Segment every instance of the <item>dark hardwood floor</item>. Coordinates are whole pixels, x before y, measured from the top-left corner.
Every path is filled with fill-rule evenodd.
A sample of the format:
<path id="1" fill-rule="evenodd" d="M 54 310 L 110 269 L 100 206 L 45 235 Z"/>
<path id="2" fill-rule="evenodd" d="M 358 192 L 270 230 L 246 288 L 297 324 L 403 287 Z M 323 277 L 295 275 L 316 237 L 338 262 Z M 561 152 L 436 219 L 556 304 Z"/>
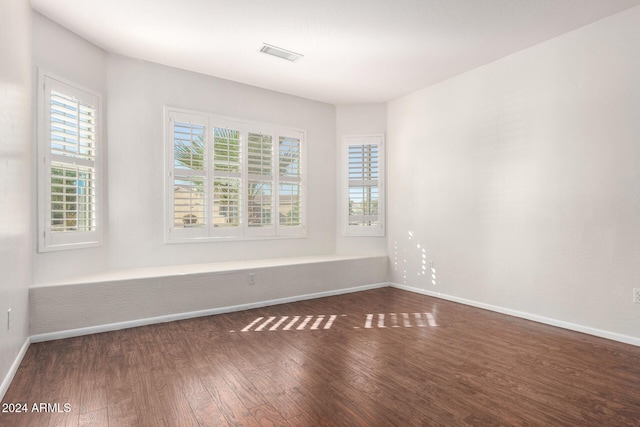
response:
<path id="1" fill-rule="evenodd" d="M 37 344 L 30 347 L 2 403 L 27 403 L 29 413 L 0 413 L 0 426 L 272 426 L 432 426 L 484 425 L 553 426 L 640 426 L 640 348 L 391 288 L 370 291 Z M 32 411 L 42 402 L 46 411 Z"/>

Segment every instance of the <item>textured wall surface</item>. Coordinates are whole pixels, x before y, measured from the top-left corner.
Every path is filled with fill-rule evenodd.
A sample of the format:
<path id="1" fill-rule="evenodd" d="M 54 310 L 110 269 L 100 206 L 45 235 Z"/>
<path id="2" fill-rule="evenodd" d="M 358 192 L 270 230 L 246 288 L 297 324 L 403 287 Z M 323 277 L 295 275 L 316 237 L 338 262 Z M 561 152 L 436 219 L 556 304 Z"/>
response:
<path id="1" fill-rule="evenodd" d="M 212 265 L 213 272 L 205 272 L 206 266 L 196 266 L 187 274 L 178 273 L 179 268 L 172 268 L 173 272 L 166 270 L 164 276 L 141 277 L 130 279 L 121 276 L 116 280 L 108 275 L 103 282 L 96 278 L 87 278 L 87 282 L 53 286 L 35 287 L 30 290 L 30 302 L 32 314 L 31 333 L 35 335 L 190 312 L 251 304 L 312 294 L 344 290 L 355 287 L 387 282 L 387 256 L 349 258 L 330 256 L 298 259 L 297 264 L 295 258 L 269 261 L 269 267 L 260 262 L 235 263 L 227 266 L 228 270 L 220 270 L 218 265 Z M 255 284 L 249 285 L 249 273 L 255 273 Z"/>
<path id="2" fill-rule="evenodd" d="M 31 12 L 28 0 L 0 0 L 0 7 L 0 287 L 0 399 L 4 394 L 12 368 L 29 335 L 28 288 L 31 282 L 32 255 L 30 210 L 31 154 L 31 106 Z M 11 309 L 11 325 L 7 324 L 7 311 Z"/>
<path id="3" fill-rule="evenodd" d="M 348 206 L 343 200 L 345 183 L 345 163 L 342 137 L 346 135 L 361 134 L 386 134 L 387 104 L 354 104 L 352 105 L 337 105 L 336 110 L 336 142 L 337 146 L 336 171 L 337 186 L 336 193 L 338 198 L 336 213 L 337 217 L 336 230 L 336 252 L 346 254 L 386 254 L 386 236 L 377 237 L 367 236 L 343 236 L 346 213 Z"/>
<path id="4" fill-rule="evenodd" d="M 640 127 L 637 122 L 640 115 L 640 8 L 637 7 L 389 103 L 388 111 L 389 251 L 392 282 L 632 337 L 640 337 L 640 305 L 632 303 L 632 289 L 640 286 Z M 428 267 L 432 260 L 435 272 Z"/>
<path id="5" fill-rule="evenodd" d="M 85 88 L 102 94 L 103 111 L 109 102 L 106 96 L 107 83 L 106 78 L 106 52 L 74 34 L 36 12 L 32 12 L 33 28 L 33 57 L 34 67 Z M 69 250 L 34 254 L 33 278 L 34 283 L 43 283 L 62 276 L 80 275 L 107 270 L 106 246 L 75 250 Z M 108 116 L 104 110 L 101 116 L 102 144 L 101 149 L 108 159 Z M 37 224 L 37 180 L 34 179 L 32 185 L 33 204 L 32 217 L 33 224 Z M 42 96 L 42 90 L 36 87 L 37 76 L 34 76 L 34 86 L 33 101 L 37 106 L 38 96 Z M 33 133 L 37 135 L 37 121 L 33 119 Z M 33 238 L 36 249 L 38 234 L 34 233 Z M 108 203 L 104 207 L 102 214 L 106 215 L 108 211 Z M 35 177 L 37 173 L 35 162 L 33 172 Z M 102 175 L 103 183 L 108 176 Z M 107 203 L 109 198 L 103 198 Z"/>
<path id="6" fill-rule="evenodd" d="M 103 247 L 35 254 L 34 283 L 42 286 L 62 279 L 120 269 L 294 256 L 330 254 L 335 252 L 336 179 L 335 174 L 335 106 L 182 70 L 107 53 L 34 11 L 34 61 L 36 66 L 103 95 L 106 161 L 105 242 Z M 305 147 L 307 186 L 307 238 L 222 241 L 204 243 L 164 244 L 165 129 L 163 113 L 164 106 L 169 106 L 260 122 L 271 123 L 305 130 L 307 138 Z"/>
<path id="7" fill-rule="evenodd" d="M 335 111 L 334 106 L 194 73 L 113 55 L 108 60 L 109 102 L 109 267 L 117 269 L 174 264 L 205 263 L 252 259 L 330 254 L 335 251 Z M 165 153 L 163 109 L 165 105 L 254 121 L 281 125 L 306 130 L 306 139 L 302 154 L 306 159 L 307 197 L 307 237 L 303 238 L 175 244 L 164 244 L 164 187 L 165 183 L 164 164 Z"/>

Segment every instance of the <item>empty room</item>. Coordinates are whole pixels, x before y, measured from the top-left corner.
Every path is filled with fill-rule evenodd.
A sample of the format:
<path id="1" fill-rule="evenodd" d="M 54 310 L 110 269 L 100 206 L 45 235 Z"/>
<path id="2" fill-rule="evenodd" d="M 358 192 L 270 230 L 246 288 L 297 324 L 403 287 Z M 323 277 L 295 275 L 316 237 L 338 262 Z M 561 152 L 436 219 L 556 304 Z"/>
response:
<path id="1" fill-rule="evenodd" d="M 560 426 L 640 426 L 640 0 L 155 0 L 0 0 L 0 426 Z"/>

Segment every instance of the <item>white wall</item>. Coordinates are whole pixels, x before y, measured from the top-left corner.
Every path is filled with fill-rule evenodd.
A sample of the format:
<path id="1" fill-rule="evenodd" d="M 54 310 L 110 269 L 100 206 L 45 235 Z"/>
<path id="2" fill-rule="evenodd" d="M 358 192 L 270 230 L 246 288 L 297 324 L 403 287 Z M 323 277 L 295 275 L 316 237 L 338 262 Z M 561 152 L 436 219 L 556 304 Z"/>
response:
<path id="1" fill-rule="evenodd" d="M 34 60 L 36 65 L 103 94 L 104 117 L 106 122 L 108 201 L 105 212 L 107 221 L 105 246 L 98 248 L 36 254 L 34 284 L 41 285 L 69 277 L 86 275 L 116 269 L 167 265 L 324 254 L 335 253 L 335 107 L 330 105 L 190 72 L 106 53 L 90 43 L 34 12 Z M 307 133 L 308 221 L 307 238 L 300 239 L 182 244 L 164 244 L 164 132 L 163 109 L 165 105 L 305 129 Z"/>
<path id="2" fill-rule="evenodd" d="M 389 103 L 388 110 L 389 251 L 392 282 L 636 338 L 640 337 L 640 304 L 632 304 L 632 289 L 640 284 L 640 56 L 640 6 Z M 422 249 L 427 260 L 434 260 L 435 286 L 429 270 L 422 272 Z"/>
<path id="3" fill-rule="evenodd" d="M 108 104 L 106 74 L 106 53 L 94 45 L 70 32 L 37 12 L 32 12 L 33 26 L 33 59 L 34 65 L 33 88 L 37 89 L 37 69 L 41 69 L 86 88 L 102 94 L 103 110 Z M 107 254 L 106 247 L 42 253 L 35 253 L 33 273 L 35 283 L 42 283 L 66 275 L 83 275 L 105 270 L 107 265 Z M 37 182 L 34 178 L 32 182 L 32 217 L 33 225 L 37 230 Z M 41 92 L 34 89 L 33 96 L 34 105 L 32 122 L 34 138 L 33 146 L 36 147 L 35 137 L 37 130 L 36 112 L 37 98 Z M 107 143 L 107 156 L 108 154 L 108 116 L 103 114 L 102 137 Z M 33 156 L 33 176 L 37 177 L 36 156 Z M 37 248 L 37 233 L 33 234 L 33 247 Z M 109 211 L 105 208 L 105 215 Z"/>
<path id="4" fill-rule="evenodd" d="M 325 254 L 335 252 L 335 196 L 335 106 L 195 73 L 110 54 L 108 61 L 109 169 L 109 267 L 120 268 Z M 164 233 L 164 126 L 163 109 L 165 105 L 262 122 L 280 124 L 306 130 L 307 201 L 307 238 L 251 241 L 174 244 L 163 244 Z"/>
<path id="5" fill-rule="evenodd" d="M 29 334 L 28 290 L 31 280 L 32 254 L 30 213 L 31 207 L 30 193 L 31 171 L 31 16 L 29 1 L 25 0 L 0 0 L 0 230 L 0 401 L 20 360 L 21 349 L 25 349 Z M 12 309 L 10 329 L 7 329 L 7 311 Z"/>
<path id="6" fill-rule="evenodd" d="M 337 197 L 341 197 L 343 193 L 345 176 L 344 171 L 344 163 L 342 147 L 342 139 L 343 135 L 362 134 L 385 134 L 387 130 L 387 104 L 360 104 L 340 105 L 336 106 L 336 141 L 337 145 L 336 162 L 336 176 L 337 182 L 336 193 Z M 337 199 L 336 252 L 342 254 L 386 254 L 387 241 L 386 237 L 343 236 L 343 232 L 346 204 Z"/>

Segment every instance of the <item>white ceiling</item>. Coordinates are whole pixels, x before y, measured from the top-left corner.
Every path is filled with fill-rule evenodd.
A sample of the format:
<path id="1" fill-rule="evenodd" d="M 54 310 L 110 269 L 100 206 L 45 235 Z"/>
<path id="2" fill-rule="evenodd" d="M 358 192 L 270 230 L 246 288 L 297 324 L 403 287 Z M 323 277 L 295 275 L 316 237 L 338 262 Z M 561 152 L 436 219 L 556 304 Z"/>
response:
<path id="1" fill-rule="evenodd" d="M 34 9 L 107 51 L 334 104 L 384 102 L 485 64 L 579 27 L 640 4 L 639 0 L 30 0 Z M 268 43 L 305 55 L 295 63 L 258 53 L 262 43 Z"/>

